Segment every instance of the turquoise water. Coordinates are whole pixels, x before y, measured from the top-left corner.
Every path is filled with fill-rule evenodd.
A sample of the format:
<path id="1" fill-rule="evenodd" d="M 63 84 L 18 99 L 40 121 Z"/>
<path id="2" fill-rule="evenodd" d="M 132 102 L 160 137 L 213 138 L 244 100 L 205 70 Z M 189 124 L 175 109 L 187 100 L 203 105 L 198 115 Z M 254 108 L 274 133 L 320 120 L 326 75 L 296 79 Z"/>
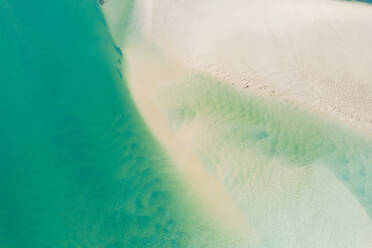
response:
<path id="1" fill-rule="evenodd" d="M 1 113 L 0 132 L 0 248 L 88 247 L 93 248 L 156 247 L 237 247 L 234 242 L 212 227 L 198 210 L 192 193 L 186 189 L 173 169 L 173 165 L 151 134 L 138 112 L 125 85 L 125 76 L 118 70 L 124 62 L 125 56 L 114 44 L 103 17 L 96 2 L 88 0 L 40 1 L 0 0 L 0 109 Z M 216 136 L 212 149 L 226 143 L 253 150 L 269 158 L 279 157 L 293 165 L 306 167 L 313 163 L 322 163 L 334 173 L 356 197 L 371 217 L 372 209 L 370 180 L 371 176 L 371 142 L 321 121 L 316 122 L 300 111 L 287 106 L 276 107 L 253 97 L 250 101 L 231 90 L 210 85 L 211 79 L 197 74 L 191 81 L 190 87 L 169 95 L 175 103 L 174 107 L 180 125 L 198 117 L 203 118 L 217 131 L 226 136 Z"/>
<path id="2" fill-rule="evenodd" d="M 345 0 L 348 1 L 355 2 L 353 1 L 358 2 L 372 3 L 372 0 Z"/>
<path id="3" fill-rule="evenodd" d="M 154 140 L 138 113 L 126 88 L 122 86 L 123 77 L 117 69 L 122 61 L 119 50 L 115 47 L 96 2 L 87 0 L 41 1 L 1 0 L 0 5 L 0 75 L 0 109 L 1 113 L 0 134 L 0 248 L 84 247 L 116 248 L 129 247 L 188 247 L 192 241 L 192 232 L 201 233 L 201 219 L 193 211 L 191 197 L 185 193 L 183 187 L 171 169 L 170 163 Z"/>
<path id="4" fill-rule="evenodd" d="M 226 151 L 227 147 L 237 147 L 234 152 L 239 151 L 236 156 L 231 158 L 225 171 L 233 171 L 234 159 L 239 161 L 234 165 L 242 170 L 236 177 L 240 177 L 253 160 L 251 156 L 247 161 L 238 159 L 251 150 L 269 159 L 280 159 L 289 167 L 325 166 L 349 189 L 372 219 L 372 143 L 369 137 L 358 134 L 331 121 L 317 116 L 298 107 L 276 99 L 268 99 L 256 96 L 248 92 L 244 94 L 236 91 L 225 82 L 201 73 L 191 73 L 179 80 L 185 84 L 173 83 L 179 87 L 173 86 L 163 92 L 159 97 L 168 110 L 168 114 L 177 128 L 181 126 L 186 126 L 195 119 L 207 126 L 196 139 L 201 143 L 200 147 L 205 150 L 203 156 L 211 161 L 212 171 L 216 171 L 222 160 L 229 157 L 233 150 Z M 230 175 L 231 184 L 235 187 L 238 179 Z M 260 167 L 264 167 L 265 162 L 261 162 Z M 246 179 L 241 183 L 247 183 L 250 179 Z M 269 180 L 264 176 L 261 180 Z"/>

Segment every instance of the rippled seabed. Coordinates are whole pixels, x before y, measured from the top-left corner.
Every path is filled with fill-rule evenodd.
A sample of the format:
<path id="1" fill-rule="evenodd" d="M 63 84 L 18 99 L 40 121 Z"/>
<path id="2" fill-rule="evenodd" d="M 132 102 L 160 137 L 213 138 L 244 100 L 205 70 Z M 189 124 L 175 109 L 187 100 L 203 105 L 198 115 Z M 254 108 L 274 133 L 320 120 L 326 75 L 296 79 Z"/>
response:
<path id="1" fill-rule="evenodd" d="M 370 233 L 372 210 L 371 170 L 372 158 L 370 141 L 325 121 L 321 121 L 287 104 L 266 101 L 252 96 L 244 96 L 208 76 L 191 72 L 182 77 L 177 87 L 167 87 L 160 91 L 159 102 L 169 118 L 169 124 L 175 131 L 196 123 L 202 135 L 195 138 L 195 151 L 208 174 L 219 178 L 244 217 L 260 236 L 257 244 L 247 243 L 214 223 L 203 214 L 192 190 L 185 184 L 168 155 L 155 139 L 137 111 L 125 83 L 126 75 L 120 73 L 125 57 L 114 43 L 97 4 L 93 1 L 16 1 L 2 0 L 0 8 L 0 68 L 1 76 L 0 107 L 2 114 L 0 125 L 0 248 L 82 247 L 116 248 L 129 247 L 245 247 L 249 244 L 255 247 L 300 247 L 311 243 L 319 247 L 363 247 Z M 341 233 L 357 237 L 351 245 L 337 235 Z"/>
<path id="2" fill-rule="evenodd" d="M 193 233 L 204 233 L 199 229 L 208 230 L 201 217 L 194 213 L 192 199 L 173 172 L 167 158 L 150 133 L 139 115 L 117 70 L 122 59 L 114 45 L 97 5 L 94 1 L 2 1 L 0 9 L 1 77 L 0 107 L 2 114 L 0 133 L 1 140 L 0 207 L 0 247 L 14 248 L 69 247 L 186 247 L 193 242 Z M 216 239 L 212 231 L 204 232 L 208 239 Z"/>

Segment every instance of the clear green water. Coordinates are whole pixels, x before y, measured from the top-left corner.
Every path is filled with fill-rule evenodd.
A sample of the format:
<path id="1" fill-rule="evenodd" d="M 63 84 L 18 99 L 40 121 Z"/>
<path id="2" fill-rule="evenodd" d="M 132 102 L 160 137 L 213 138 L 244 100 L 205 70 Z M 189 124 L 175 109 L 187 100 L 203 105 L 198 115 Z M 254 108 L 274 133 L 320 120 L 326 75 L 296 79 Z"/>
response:
<path id="1" fill-rule="evenodd" d="M 151 135 L 137 111 L 123 81 L 126 75 L 121 75 L 118 70 L 123 59 L 114 44 L 96 2 L 88 0 L 40 1 L 0 0 L 0 171 L 0 248 L 84 247 L 95 248 L 154 247 L 237 247 L 233 240 L 218 233 L 205 222 L 195 206 L 192 194 L 186 190 L 175 173 L 171 169 L 172 165 Z M 303 113 L 287 106 L 281 107 L 253 98 L 247 99 L 226 88 L 210 84 L 211 79 L 196 74 L 187 88 L 172 95 L 186 97 L 175 100 L 175 109 L 181 122 L 188 122 L 194 118 L 205 118 L 215 129 L 226 135 L 219 140 L 228 141 L 240 147 L 256 150 L 268 157 L 280 157 L 297 166 L 307 166 L 313 163 L 321 163 L 328 167 L 350 190 L 372 217 L 371 162 L 372 146 L 370 141 L 324 122 L 314 120 Z"/>
<path id="2" fill-rule="evenodd" d="M 96 2 L 91 0 L 36 1 L 2 0 L 0 4 L 0 110 L 1 114 L 0 127 L 0 247 L 5 248 L 81 247 L 98 248 L 147 247 L 195 247 L 195 232 L 200 237 L 204 231 L 206 241 L 214 238 L 194 210 L 191 195 L 187 194 L 175 174 L 170 170 L 171 166 L 140 117 L 126 88 L 122 88 L 122 79 L 117 69 L 122 59 L 112 40 Z"/>
<path id="3" fill-rule="evenodd" d="M 235 90 L 225 82 L 201 73 L 189 73 L 182 80 L 171 85 L 180 85 L 163 91 L 159 98 L 168 109 L 168 113 L 175 126 L 186 126 L 195 119 L 207 127 L 196 139 L 201 143 L 201 156 L 210 159 L 208 169 L 214 171 L 221 165 L 221 160 L 230 159 L 227 168 L 224 168 L 226 174 L 232 174 L 234 162 L 249 151 L 262 155 L 269 160 L 280 159 L 289 167 L 295 168 L 319 165 L 327 167 L 349 189 L 372 219 L 372 143 L 370 139 L 345 128 L 340 127 L 331 121 L 319 118 L 310 113 L 282 101 L 258 97 L 248 93 L 244 94 Z M 235 164 L 241 170 L 235 179 L 232 175 L 228 179 L 233 187 L 254 158 L 250 158 L 246 161 L 240 160 Z M 242 183 L 247 183 L 250 179 L 245 178 Z M 264 176 L 261 180 L 268 180 Z M 260 167 L 265 167 L 263 162 Z M 236 155 L 231 157 L 230 153 Z"/>

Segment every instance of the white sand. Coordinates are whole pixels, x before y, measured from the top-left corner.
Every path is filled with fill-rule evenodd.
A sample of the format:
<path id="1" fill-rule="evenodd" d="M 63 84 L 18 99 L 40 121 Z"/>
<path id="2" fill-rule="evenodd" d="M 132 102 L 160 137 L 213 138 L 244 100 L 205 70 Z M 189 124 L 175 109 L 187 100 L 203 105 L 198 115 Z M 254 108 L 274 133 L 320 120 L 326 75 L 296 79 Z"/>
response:
<path id="1" fill-rule="evenodd" d="M 329 0 L 223 0 L 214 1 L 206 0 L 183 1 L 161 0 L 154 1 L 141 0 L 138 9 L 147 8 L 147 11 L 138 11 L 139 19 L 147 20 L 145 36 L 186 67 L 212 74 L 244 90 L 250 90 L 263 95 L 277 97 L 300 104 L 326 116 L 331 117 L 351 127 L 372 133 L 372 6 L 364 4 Z"/>
<path id="2" fill-rule="evenodd" d="M 200 160 L 193 152 L 193 145 L 190 139 L 197 132 L 198 127 L 189 126 L 183 130 L 178 130 L 177 133 L 173 132 L 163 108 L 158 105 L 157 93 L 163 84 L 176 79 L 183 73 L 177 65 L 167 63 L 166 59 L 157 54 L 143 43 L 137 41 L 136 43 L 126 46 L 127 69 L 125 69 L 129 84 L 130 89 L 136 103 L 146 122 L 157 138 L 171 157 L 180 173 L 183 177 L 189 186 L 196 194 L 202 211 L 212 220 L 217 221 L 218 225 L 238 238 L 251 243 L 257 243 L 259 239 L 258 235 L 250 225 L 245 220 L 239 209 L 236 207 L 218 179 L 207 174 L 204 170 Z"/>
<path id="3" fill-rule="evenodd" d="M 219 135 L 208 122 L 198 119 L 174 129 L 174 121 L 168 115 L 172 106 L 163 103 L 160 93 L 178 82 L 185 68 L 210 73 L 243 90 L 251 90 L 259 94 L 287 99 L 359 130 L 371 132 L 372 104 L 372 76 L 369 68 L 372 61 L 372 53 L 368 47 L 372 42 L 372 8 L 365 5 L 326 0 L 246 0 L 217 0 L 212 3 L 208 0 L 180 1 L 163 0 L 151 1 L 137 1 L 132 29 L 133 35 L 147 40 L 151 45 L 137 39 L 122 46 L 126 59 L 124 71 L 137 106 L 153 133 L 171 156 L 184 179 L 196 194 L 204 210 L 229 232 L 236 232 L 239 236 L 265 247 L 287 247 L 367 248 L 371 242 L 372 224 L 362 206 L 342 183 L 322 165 L 315 165 L 305 168 L 290 168 L 281 159 L 266 160 L 252 151 L 242 149 L 227 142 L 219 152 L 216 141 L 226 141 L 212 138 L 205 143 L 201 139 L 206 132 L 215 138 Z M 200 154 L 204 154 L 219 161 L 217 172 L 212 175 L 205 170 Z M 229 184 L 225 182 L 232 179 L 236 180 Z M 172 58 L 164 58 L 164 53 Z"/>
<path id="4" fill-rule="evenodd" d="M 163 101 L 162 94 L 172 87 L 182 87 L 182 69 L 176 63 L 171 63 L 160 54 L 137 40 L 134 45 L 126 46 L 127 65 L 126 69 L 129 85 L 137 106 L 156 137 L 171 156 L 180 173 L 193 191 L 198 197 L 197 202 L 206 215 L 226 231 L 236 235 L 246 243 L 259 245 L 266 248 L 295 248 L 299 247 L 306 248 L 318 247 L 325 248 L 368 248 L 372 241 L 372 224 L 364 209 L 346 187 L 327 169 L 319 164 L 308 167 L 296 167 L 286 166 L 287 162 L 276 159 L 268 159 L 256 152 L 238 146 L 205 120 L 196 118 L 173 129 L 174 120 L 168 115 L 173 106 Z M 218 172 L 210 174 L 203 163 L 203 157 L 217 161 L 214 165 Z M 271 244 L 265 242 L 276 242 Z"/>

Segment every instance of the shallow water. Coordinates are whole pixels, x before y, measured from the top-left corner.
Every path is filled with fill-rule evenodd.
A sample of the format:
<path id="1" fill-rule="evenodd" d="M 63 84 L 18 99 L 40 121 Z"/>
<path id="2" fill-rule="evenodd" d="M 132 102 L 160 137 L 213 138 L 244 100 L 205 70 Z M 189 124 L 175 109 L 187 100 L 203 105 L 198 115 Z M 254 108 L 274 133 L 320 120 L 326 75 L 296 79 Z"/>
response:
<path id="1" fill-rule="evenodd" d="M 201 233 L 206 230 L 201 217 L 194 211 L 192 199 L 171 169 L 170 162 L 152 136 L 139 115 L 126 88 L 119 70 L 122 60 L 119 49 L 115 47 L 96 1 L 0 1 L 0 66 L 1 76 L 0 107 L 1 111 L 0 134 L 0 247 L 14 248 L 71 247 L 188 247 L 193 241 L 193 233 Z M 213 232 L 205 232 L 206 237 L 212 238 Z"/>
<path id="2" fill-rule="evenodd" d="M 131 247 L 248 247 L 207 218 L 195 196 L 174 169 L 175 165 L 154 138 L 139 113 L 126 86 L 125 59 L 126 54 L 114 45 L 112 34 L 118 44 L 125 41 L 127 18 L 121 16 L 117 29 L 110 31 L 95 1 L 43 1 L 33 2 L 1 0 L 0 5 L 0 74 L 0 109 L 2 118 L 0 124 L 0 248 L 84 247 L 117 248 Z M 176 133 L 183 128 L 191 126 L 192 150 L 207 172 L 220 180 L 247 222 L 260 234 L 259 248 L 298 247 L 365 247 L 366 234 L 370 233 L 372 210 L 372 188 L 371 181 L 372 145 L 371 141 L 333 123 L 314 116 L 289 104 L 241 94 L 216 79 L 203 74 L 191 72 L 170 87 L 154 92 L 155 97 L 167 116 L 170 129 Z M 129 9 L 120 14 L 130 15 Z"/>
<path id="3" fill-rule="evenodd" d="M 354 194 L 364 206 L 368 213 L 372 218 L 372 188 L 369 182 L 372 176 L 372 171 L 370 166 L 372 162 L 372 142 L 369 138 L 340 126 L 330 120 L 322 118 L 286 102 L 275 99 L 267 99 L 249 94 L 245 94 L 236 91 L 225 82 L 201 73 L 190 73 L 178 82 L 170 83 L 170 88 L 165 87 L 159 98 L 167 109 L 170 122 L 177 128 L 188 125 L 194 120 L 205 123 L 208 128 L 203 134 L 206 139 L 214 139 L 208 145 L 203 143 L 200 147 L 207 149 L 222 146 L 228 144 L 232 147 L 238 147 L 244 151 L 252 150 L 270 159 L 281 159 L 288 167 L 304 167 L 316 164 L 329 168 Z M 199 139 L 203 142 L 203 135 Z"/>
<path id="4" fill-rule="evenodd" d="M 190 72 L 180 78 L 169 82 L 157 88 L 157 98 L 169 122 L 169 126 L 177 136 L 187 131 L 188 141 L 185 145 L 192 144 L 193 153 L 199 157 L 205 170 L 211 175 L 219 179 L 231 196 L 235 205 L 239 208 L 247 222 L 254 228 L 261 238 L 258 247 L 312 247 L 315 243 L 317 247 L 367 247 L 370 242 L 372 208 L 371 204 L 372 194 L 371 180 L 372 144 L 371 140 L 341 126 L 283 101 L 259 97 L 252 94 L 238 92 L 225 82 L 201 73 Z"/>
<path id="5" fill-rule="evenodd" d="M 233 228 L 224 231 L 238 233 L 246 233 L 249 240 L 256 244 L 252 246 L 262 248 L 329 247 L 369 247 L 372 241 L 371 237 L 372 229 L 370 200 L 371 196 L 371 153 L 372 143 L 370 139 L 323 116 L 305 110 L 302 106 L 291 104 L 277 98 L 263 97 L 246 90 L 242 92 L 233 87 L 229 83 L 208 75 L 183 68 L 149 44 L 137 41 L 135 45 L 129 45 L 125 48 L 130 66 L 127 66 L 128 82 L 136 103 L 149 125 L 171 156 L 179 158 L 176 163 L 181 167 L 187 167 L 195 171 L 180 170 L 185 179 L 191 183 L 194 190 L 204 196 L 209 188 L 217 188 L 221 192 L 227 193 L 228 198 L 215 194 L 226 203 L 226 209 L 237 214 L 230 217 L 237 217 L 232 223 L 229 215 L 219 214 L 220 220 L 217 225 L 233 223 Z M 214 179 L 216 187 L 211 187 L 206 177 L 195 177 L 201 170 Z M 212 213 L 220 204 L 215 204 L 215 200 L 206 202 Z M 152 77 L 138 73 L 143 71 L 151 72 Z M 252 247 L 245 244 L 227 247 Z M 189 163 L 189 157 L 198 162 L 193 164 Z M 244 226 L 236 224 L 241 222 L 248 224 Z M 211 195 L 217 192 L 209 191 Z"/>

